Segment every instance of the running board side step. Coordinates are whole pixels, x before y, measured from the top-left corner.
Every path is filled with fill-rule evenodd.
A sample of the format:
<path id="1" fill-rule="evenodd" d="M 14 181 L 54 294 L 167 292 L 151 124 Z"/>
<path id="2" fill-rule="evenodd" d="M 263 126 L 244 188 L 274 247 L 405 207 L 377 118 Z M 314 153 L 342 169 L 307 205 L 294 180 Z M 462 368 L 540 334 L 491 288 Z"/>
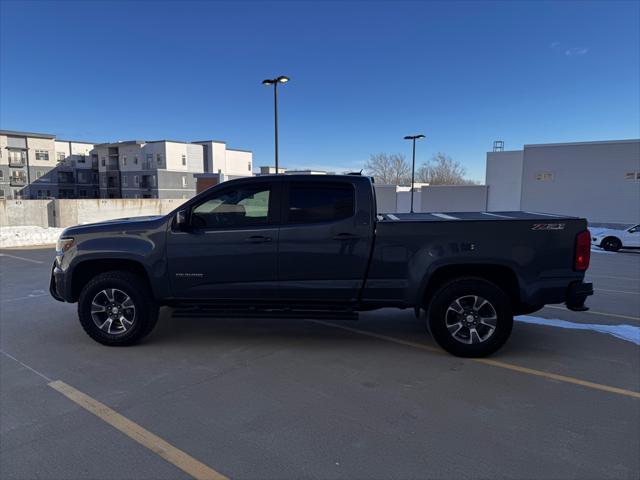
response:
<path id="1" fill-rule="evenodd" d="M 178 318 L 198 318 L 203 317 L 226 318 L 254 318 L 303 319 L 328 320 L 344 320 L 355 321 L 359 319 L 359 313 L 351 310 L 314 310 L 265 308 L 249 308 L 243 309 L 239 308 L 229 309 L 198 307 L 181 307 L 174 308 L 172 316 Z"/>

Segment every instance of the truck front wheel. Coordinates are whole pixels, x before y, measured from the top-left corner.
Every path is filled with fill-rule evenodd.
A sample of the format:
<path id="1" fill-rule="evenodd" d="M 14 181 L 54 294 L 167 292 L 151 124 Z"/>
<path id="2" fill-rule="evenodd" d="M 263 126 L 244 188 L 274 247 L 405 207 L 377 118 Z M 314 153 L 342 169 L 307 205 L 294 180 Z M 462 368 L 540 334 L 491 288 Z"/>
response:
<path id="1" fill-rule="evenodd" d="M 513 315 L 510 299 L 506 292 L 495 284 L 482 278 L 466 277 L 450 281 L 441 286 L 434 294 L 427 308 L 428 326 L 435 341 L 444 349 L 454 355 L 462 357 L 485 357 L 497 351 L 506 341 L 510 335 L 513 324 Z"/>
<path id="2" fill-rule="evenodd" d="M 78 303 L 78 313 L 80 322 L 84 330 L 91 338 L 100 343 L 109 346 L 124 346 L 136 343 L 153 330 L 158 318 L 158 307 L 144 279 L 133 273 L 125 271 L 110 271 L 95 276 L 81 291 Z"/>

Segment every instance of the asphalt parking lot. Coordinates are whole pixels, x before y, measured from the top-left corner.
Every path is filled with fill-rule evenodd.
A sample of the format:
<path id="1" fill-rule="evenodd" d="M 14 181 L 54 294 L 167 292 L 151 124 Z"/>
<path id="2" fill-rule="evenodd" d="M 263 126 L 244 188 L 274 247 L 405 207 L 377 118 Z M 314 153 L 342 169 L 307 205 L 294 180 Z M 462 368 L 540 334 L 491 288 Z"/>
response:
<path id="1" fill-rule="evenodd" d="M 125 479 L 222 478 L 370 478 L 640 478 L 640 348 L 637 343 L 594 331 L 517 322 L 510 342 L 488 361 L 459 359 L 439 351 L 413 312 L 386 310 L 364 314 L 358 322 L 172 318 L 170 309 L 163 310 L 157 328 L 140 346 L 110 349 L 94 342 L 79 328 L 74 305 L 55 302 L 47 292 L 53 249 L 0 250 L 0 478 L 32 479 Z M 640 253 L 622 252 L 613 254 L 594 252 L 587 278 L 595 282 L 596 294 L 589 300 L 590 312 L 575 313 L 556 306 L 533 314 L 537 319 L 555 319 L 584 324 L 640 326 Z"/>

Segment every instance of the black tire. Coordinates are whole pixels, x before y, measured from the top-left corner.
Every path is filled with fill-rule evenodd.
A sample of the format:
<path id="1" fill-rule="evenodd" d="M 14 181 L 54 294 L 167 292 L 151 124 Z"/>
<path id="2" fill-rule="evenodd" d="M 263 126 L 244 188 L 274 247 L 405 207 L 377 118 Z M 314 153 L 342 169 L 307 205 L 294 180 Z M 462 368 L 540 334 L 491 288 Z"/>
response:
<path id="1" fill-rule="evenodd" d="M 158 306 L 144 279 L 133 273 L 125 271 L 110 271 L 95 276 L 81 291 L 78 303 L 78 314 L 81 325 L 87 334 L 96 341 L 104 345 L 113 346 L 125 346 L 134 344 L 138 342 L 152 331 L 158 321 Z M 92 302 L 97 299 L 97 303 L 102 307 L 109 303 L 109 296 L 114 299 L 114 305 L 123 300 L 123 294 L 128 296 L 130 300 L 120 306 L 122 311 L 128 313 L 130 321 L 123 322 L 116 319 L 101 329 L 96 322 L 100 323 L 112 308 L 108 306 L 105 311 L 92 314 Z M 113 331 L 109 332 L 105 329 L 112 329 L 113 323 Z M 132 304 L 134 308 L 126 308 Z"/>
<path id="2" fill-rule="evenodd" d="M 610 236 L 605 238 L 601 241 L 600 247 L 607 251 L 611 251 L 616 252 L 622 248 L 622 244 L 621 240 L 614 236 Z"/>
<path id="3" fill-rule="evenodd" d="M 447 352 L 460 357 L 483 357 L 493 354 L 506 342 L 511 333 L 513 325 L 513 313 L 510 298 L 504 290 L 493 283 L 478 277 L 464 277 L 450 281 L 439 288 L 432 297 L 427 308 L 427 320 L 429 329 L 435 341 Z M 483 305 L 476 311 L 473 307 Z M 492 331 L 488 324 L 494 325 Z M 476 343 L 464 343 L 469 340 Z M 462 309 L 462 314 L 456 311 Z M 481 301 L 486 300 L 488 305 Z"/>

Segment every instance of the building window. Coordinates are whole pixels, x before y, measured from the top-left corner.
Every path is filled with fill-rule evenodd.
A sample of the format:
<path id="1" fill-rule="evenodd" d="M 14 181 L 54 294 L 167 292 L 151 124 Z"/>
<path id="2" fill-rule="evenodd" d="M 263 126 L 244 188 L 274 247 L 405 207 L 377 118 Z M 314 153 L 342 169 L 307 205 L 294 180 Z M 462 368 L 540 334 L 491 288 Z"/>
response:
<path id="1" fill-rule="evenodd" d="M 41 160 L 48 161 L 49 159 L 49 152 L 45 150 L 36 150 L 35 153 L 35 159 L 37 160 Z"/>
<path id="2" fill-rule="evenodd" d="M 182 187 L 186 187 L 187 185 L 187 181 L 185 176 L 182 176 Z"/>
<path id="3" fill-rule="evenodd" d="M 23 151 L 13 150 L 9 150 L 9 155 L 8 153 L 9 161 L 9 166 L 14 166 L 18 167 L 20 166 L 24 166 L 26 158 L 25 152 Z"/>
<path id="4" fill-rule="evenodd" d="M 103 167 L 106 166 L 106 157 L 103 156 L 101 160 L 101 163 Z"/>
<path id="5" fill-rule="evenodd" d="M 1 169 L 0 171 L 0 179 L 3 179 L 4 175 L 3 171 Z"/>
<path id="6" fill-rule="evenodd" d="M 127 159 L 126 155 L 123 155 L 122 160 L 123 162 L 123 166 L 126 166 L 127 164 Z"/>
<path id="7" fill-rule="evenodd" d="M 135 155 L 134 160 L 134 164 L 136 164 L 137 166 L 139 159 L 138 155 Z"/>
<path id="8" fill-rule="evenodd" d="M 3 199 L 5 198 L 5 194 L 4 189 L 0 189 L 0 198 Z"/>
<path id="9" fill-rule="evenodd" d="M 156 156 L 156 162 L 158 167 L 161 167 L 162 165 L 162 155 L 159 153 L 157 153 Z"/>
<path id="10" fill-rule="evenodd" d="M 248 171 L 251 171 L 251 162 L 248 162 Z"/>
<path id="11" fill-rule="evenodd" d="M 79 197 L 82 198 L 87 198 L 87 190 L 82 189 L 80 190 L 79 191 Z"/>
<path id="12" fill-rule="evenodd" d="M 58 162 L 64 162 L 64 161 L 66 157 L 64 153 L 57 153 L 57 158 Z M 38 154 L 36 152 L 36 159 Z"/>
<path id="13" fill-rule="evenodd" d="M 186 166 L 187 162 L 186 164 L 186 155 L 182 155 L 181 157 L 182 161 L 182 165 L 185 166 Z"/>
<path id="14" fill-rule="evenodd" d="M 134 177 L 134 184 L 135 186 L 139 186 L 139 177 L 140 176 L 136 175 Z"/>
<path id="15" fill-rule="evenodd" d="M 628 180 L 634 181 L 635 180 L 640 180 L 640 171 L 636 172 L 629 172 L 625 173 L 625 179 Z"/>
<path id="16" fill-rule="evenodd" d="M 36 178 L 38 178 L 38 179 L 42 177 L 43 173 L 43 172 L 39 170 L 37 171 L 36 172 Z"/>
<path id="17" fill-rule="evenodd" d="M 549 172 L 538 172 L 536 175 L 536 180 L 541 181 L 553 181 L 554 177 L 553 173 Z"/>
<path id="18" fill-rule="evenodd" d="M 127 176 L 123 176 L 122 180 L 123 182 L 123 186 L 128 186 L 128 178 Z"/>
<path id="19" fill-rule="evenodd" d="M 85 163 L 86 159 L 86 155 L 79 155 L 78 162 L 81 163 Z"/>

